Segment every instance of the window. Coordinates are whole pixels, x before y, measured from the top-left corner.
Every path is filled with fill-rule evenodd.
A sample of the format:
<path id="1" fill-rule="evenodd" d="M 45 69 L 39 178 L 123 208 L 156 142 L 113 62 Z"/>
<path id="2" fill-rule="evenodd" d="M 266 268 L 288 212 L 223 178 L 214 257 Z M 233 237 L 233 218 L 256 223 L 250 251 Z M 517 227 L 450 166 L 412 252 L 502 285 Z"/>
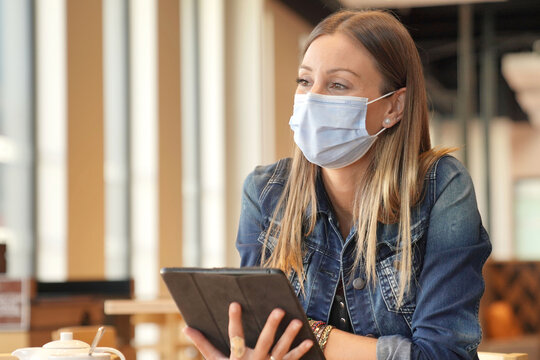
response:
<path id="1" fill-rule="evenodd" d="M 10 1 L 1 0 L 0 5 L 0 243 L 7 243 L 7 267 L 8 275 L 14 277 L 26 277 L 33 275 L 33 211 L 34 207 L 33 184 L 33 113 L 32 10 L 32 0 Z"/>
<path id="2" fill-rule="evenodd" d="M 516 257 L 521 260 L 536 260 L 540 259 L 540 178 L 531 178 L 527 179 L 521 179 L 516 181 L 514 187 L 514 194 L 515 198 L 514 205 L 514 214 L 515 244 Z"/>

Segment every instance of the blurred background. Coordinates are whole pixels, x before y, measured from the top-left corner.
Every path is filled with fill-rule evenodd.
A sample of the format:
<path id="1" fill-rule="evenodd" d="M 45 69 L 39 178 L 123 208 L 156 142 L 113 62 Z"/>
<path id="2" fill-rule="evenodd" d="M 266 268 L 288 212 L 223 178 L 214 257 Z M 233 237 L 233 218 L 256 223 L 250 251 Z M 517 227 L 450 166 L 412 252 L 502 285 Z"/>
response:
<path id="1" fill-rule="evenodd" d="M 433 144 L 460 147 L 456 155 L 471 171 L 482 217 L 493 243 L 492 261 L 530 263 L 540 261 L 540 1 L 536 0 L 476 1 L 443 0 L 0 0 L 0 243 L 2 271 L 7 278 L 28 279 L 46 284 L 79 281 L 131 281 L 133 298 L 154 298 L 167 294 L 158 274 L 162 266 L 238 266 L 239 258 L 234 247 L 243 179 L 257 164 L 268 164 L 291 154 L 293 141 L 288 122 L 292 109 L 296 75 L 304 39 L 319 20 L 342 7 L 380 7 L 391 9 L 410 31 L 422 57 L 430 105 Z"/>

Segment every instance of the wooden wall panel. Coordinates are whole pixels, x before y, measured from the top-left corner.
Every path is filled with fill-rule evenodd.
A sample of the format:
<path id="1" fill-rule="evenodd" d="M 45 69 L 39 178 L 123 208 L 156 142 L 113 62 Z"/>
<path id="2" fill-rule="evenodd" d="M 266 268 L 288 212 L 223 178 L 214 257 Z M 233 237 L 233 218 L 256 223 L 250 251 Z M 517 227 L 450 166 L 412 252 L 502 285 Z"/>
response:
<path id="1" fill-rule="evenodd" d="M 180 71 L 180 37 L 179 0 L 158 0 L 158 68 L 159 166 L 159 266 L 181 266 L 182 260 L 182 195 L 181 144 Z M 161 281 L 160 294 L 167 293 Z"/>
<path id="2" fill-rule="evenodd" d="M 289 120 L 292 113 L 294 101 L 294 95 L 296 88 L 295 80 L 298 75 L 298 69 L 301 59 L 301 40 L 311 32 L 312 26 L 280 2 L 274 0 L 269 2 L 269 9 L 273 12 L 274 26 L 274 61 L 275 65 L 274 74 L 275 120 L 275 148 L 276 160 L 285 157 L 292 156 L 294 146 L 293 133 L 289 125 Z"/>
<path id="3" fill-rule="evenodd" d="M 67 123 L 67 138 L 68 228 L 67 250 L 68 254 L 68 279 L 99 279 L 104 277 L 104 189 L 103 166 L 104 153 L 103 144 L 103 84 L 102 33 L 102 0 L 67 0 Z"/>

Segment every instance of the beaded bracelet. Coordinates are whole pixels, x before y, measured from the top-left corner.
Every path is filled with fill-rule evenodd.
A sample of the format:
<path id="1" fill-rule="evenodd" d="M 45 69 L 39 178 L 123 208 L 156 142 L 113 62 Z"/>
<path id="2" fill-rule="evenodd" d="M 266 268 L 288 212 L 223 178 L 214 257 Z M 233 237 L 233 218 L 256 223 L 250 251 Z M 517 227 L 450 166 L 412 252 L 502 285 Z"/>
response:
<path id="1" fill-rule="evenodd" d="M 334 327 L 325 323 L 322 321 L 317 321 L 312 319 L 308 319 L 311 328 L 322 351 L 324 351 L 329 337 L 330 332 L 332 331 Z"/>

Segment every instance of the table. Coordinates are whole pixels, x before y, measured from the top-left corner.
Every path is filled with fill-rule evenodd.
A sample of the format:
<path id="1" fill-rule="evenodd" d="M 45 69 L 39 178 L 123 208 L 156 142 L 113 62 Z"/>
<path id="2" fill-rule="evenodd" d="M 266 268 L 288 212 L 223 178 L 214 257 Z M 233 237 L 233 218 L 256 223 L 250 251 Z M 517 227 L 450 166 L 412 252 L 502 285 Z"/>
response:
<path id="1" fill-rule="evenodd" d="M 129 299 L 109 300 L 105 300 L 104 305 L 104 310 L 105 314 L 116 315 L 152 314 L 174 314 L 179 315 L 178 309 L 172 299 L 167 298 L 163 299 L 145 300 Z"/>
<path id="2" fill-rule="evenodd" d="M 123 299 L 113 300 L 106 300 L 104 303 L 104 312 L 108 315 L 130 315 L 134 325 L 142 323 L 155 323 L 160 325 L 161 331 L 159 344 L 152 348 L 157 348 L 166 360 L 177 360 L 178 349 L 186 347 L 191 347 L 192 345 L 185 341 L 181 341 L 179 327 L 182 320 L 180 313 L 174 302 L 170 297 L 165 299 L 143 300 L 134 299 L 130 300 Z"/>

